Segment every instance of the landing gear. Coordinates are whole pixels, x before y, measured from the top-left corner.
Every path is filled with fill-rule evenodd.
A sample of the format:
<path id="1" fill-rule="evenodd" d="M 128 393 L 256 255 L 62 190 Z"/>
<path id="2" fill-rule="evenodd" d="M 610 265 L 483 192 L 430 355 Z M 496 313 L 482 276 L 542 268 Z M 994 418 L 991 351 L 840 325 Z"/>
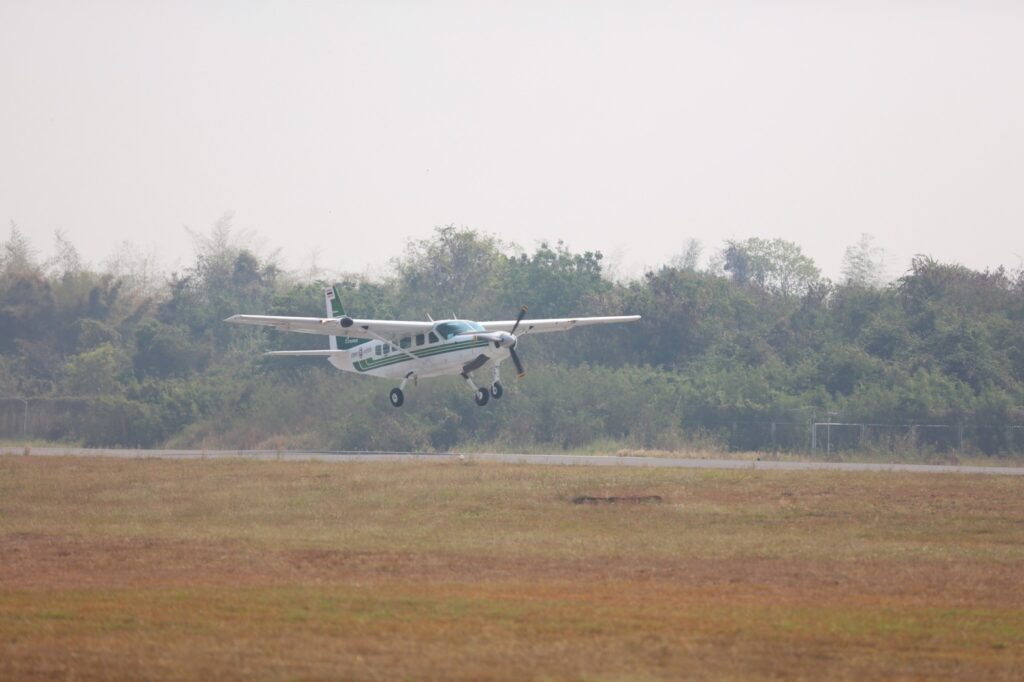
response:
<path id="1" fill-rule="evenodd" d="M 490 394 L 487 388 L 480 388 L 474 383 L 470 374 L 463 372 L 462 377 L 474 392 L 475 401 L 478 406 L 484 406 L 489 402 Z"/>
<path id="2" fill-rule="evenodd" d="M 404 401 L 404 395 L 403 391 L 410 378 L 414 380 L 414 384 L 417 380 L 414 372 L 409 372 L 403 379 L 399 387 L 391 390 L 389 397 L 392 406 L 397 408 L 403 405 Z"/>
<path id="3" fill-rule="evenodd" d="M 498 364 L 495 364 L 492 368 L 492 383 L 490 389 L 490 395 L 495 399 L 500 399 L 503 394 L 503 387 L 500 380 L 500 368 Z"/>

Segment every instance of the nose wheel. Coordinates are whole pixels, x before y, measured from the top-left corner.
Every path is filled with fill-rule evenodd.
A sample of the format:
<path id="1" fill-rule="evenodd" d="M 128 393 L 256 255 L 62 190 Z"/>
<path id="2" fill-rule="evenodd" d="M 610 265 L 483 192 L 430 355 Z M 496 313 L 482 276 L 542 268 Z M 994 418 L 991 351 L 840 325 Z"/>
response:
<path id="1" fill-rule="evenodd" d="M 503 387 L 500 381 L 495 381 L 490 388 L 490 396 L 497 400 L 503 396 Z"/>

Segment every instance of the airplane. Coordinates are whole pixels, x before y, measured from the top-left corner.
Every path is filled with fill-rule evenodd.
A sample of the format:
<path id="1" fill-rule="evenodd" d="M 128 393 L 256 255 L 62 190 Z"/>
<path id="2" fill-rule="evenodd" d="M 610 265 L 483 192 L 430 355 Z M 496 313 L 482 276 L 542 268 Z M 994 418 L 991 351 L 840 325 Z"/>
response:
<path id="1" fill-rule="evenodd" d="M 225 319 L 228 323 L 273 327 L 277 330 L 329 336 L 329 348 L 322 350 L 295 350 L 266 352 L 267 356 L 324 357 L 336 368 L 343 371 L 401 380 L 400 385 L 389 392 L 390 404 L 396 408 L 403 405 L 406 385 L 411 380 L 447 375 L 460 375 L 474 392 L 476 405 L 485 406 L 491 398 L 500 399 L 504 392 L 499 367 L 505 359 L 511 359 L 520 378 L 525 375 L 525 369 L 516 349 L 519 339 L 524 335 L 568 330 L 589 325 L 638 321 L 641 316 L 589 317 L 524 320 L 528 308 L 524 304 L 515 320 L 489 321 L 481 322 L 459 319 L 408 321 L 361 319 L 349 317 L 342 307 L 339 289 L 335 286 L 324 289 L 326 318 L 237 314 Z M 473 381 L 473 372 L 484 369 L 491 369 L 490 387 L 480 387 Z"/>

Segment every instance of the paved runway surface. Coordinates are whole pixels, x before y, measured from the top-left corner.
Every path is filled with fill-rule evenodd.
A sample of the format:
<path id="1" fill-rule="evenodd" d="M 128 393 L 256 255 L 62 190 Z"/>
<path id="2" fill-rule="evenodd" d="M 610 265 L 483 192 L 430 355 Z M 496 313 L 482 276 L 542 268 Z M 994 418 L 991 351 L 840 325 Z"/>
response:
<path id="1" fill-rule="evenodd" d="M 189 459 L 241 458 L 262 460 L 375 461 L 471 461 L 570 466 L 615 466 L 741 470 L 784 470 L 788 471 L 821 470 L 863 472 L 901 472 L 979 474 L 1024 476 L 1024 467 L 970 466 L 944 465 L 767 461 L 617 456 L 474 453 L 470 454 L 378 452 L 341 452 L 230 450 L 205 451 L 195 450 L 94 449 L 82 448 L 30 448 L 6 446 L 0 448 L 0 455 L 66 456 L 91 457 Z"/>

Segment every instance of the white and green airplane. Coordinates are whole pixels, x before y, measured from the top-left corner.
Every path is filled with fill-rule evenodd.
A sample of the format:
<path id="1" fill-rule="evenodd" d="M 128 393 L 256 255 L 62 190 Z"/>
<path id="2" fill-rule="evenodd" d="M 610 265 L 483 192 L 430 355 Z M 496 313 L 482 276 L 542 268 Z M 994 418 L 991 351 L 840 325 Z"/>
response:
<path id="1" fill-rule="evenodd" d="M 527 334 L 566 331 L 581 326 L 637 321 L 641 316 L 586 317 L 529 320 L 524 322 L 527 306 L 523 306 L 515 320 L 477 322 L 458 319 L 415 321 L 360 319 L 346 315 L 341 304 L 337 286 L 324 289 L 327 318 L 250 315 L 235 315 L 226 319 L 229 323 L 268 326 L 283 331 L 328 335 L 330 348 L 322 350 L 274 351 L 265 354 L 272 356 L 324 357 L 339 370 L 401 380 L 400 385 L 390 391 L 390 403 L 397 408 L 404 403 L 404 389 L 410 380 L 446 375 L 459 374 L 473 390 L 477 405 L 486 405 L 491 397 L 498 399 L 503 395 L 500 373 L 500 363 L 510 357 L 520 378 L 526 373 L 516 349 L 519 338 Z M 473 372 L 490 368 L 492 377 L 489 388 L 479 387 L 473 382 Z"/>

